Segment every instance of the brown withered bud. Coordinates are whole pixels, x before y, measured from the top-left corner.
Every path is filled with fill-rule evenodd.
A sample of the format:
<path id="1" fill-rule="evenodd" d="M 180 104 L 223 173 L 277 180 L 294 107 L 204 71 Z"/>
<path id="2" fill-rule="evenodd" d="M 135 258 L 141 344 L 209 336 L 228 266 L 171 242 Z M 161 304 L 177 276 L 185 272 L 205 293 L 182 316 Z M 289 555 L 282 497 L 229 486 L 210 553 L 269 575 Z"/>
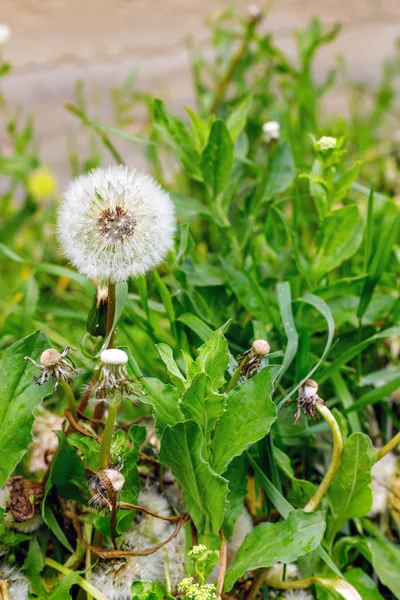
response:
<path id="1" fill-rule="evenodd" d="M 318 396 L 318 389 L 319 387 L 317 382 L 311 379 L 307 379 L 299 389 L 299 395 L 297 401 L 297 408 L 294 414 L 295 419 L 295 423 L 298 423 L 302 412 L 309 418 L 311 417 L 315 419 L 319 417 L 319 415 L 315 408 L 317 404 L 324 404 L 324 400 Z"/>

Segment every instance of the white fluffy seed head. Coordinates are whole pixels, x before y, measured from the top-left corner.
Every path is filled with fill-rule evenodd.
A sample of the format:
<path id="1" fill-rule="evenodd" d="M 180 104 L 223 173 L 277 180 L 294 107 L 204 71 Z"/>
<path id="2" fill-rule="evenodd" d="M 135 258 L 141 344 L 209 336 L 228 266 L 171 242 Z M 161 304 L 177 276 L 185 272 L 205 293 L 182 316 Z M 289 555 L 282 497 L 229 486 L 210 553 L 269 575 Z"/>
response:
<path id="1" fill-rule="evenodd" d="M 9 600 L 27 600 L 29 584 L 28 580 L 22 572 L 17 568 L 4 561 L 0 563 L 0 579 L 6 579 L 8 587 L 7 591 Z"/>
<path id="2" fill-rule="evenodd" d="M 268 121 L 263 124 L 262 128 L 265 141 L 269 143 L 273 140 L 279 140 L 280 136 L 280 126 L 279 122 L 275 121 Z"/>
<path id="3" fill-rule="evenodd" d="M 285 566 L 282 562 L 278 562 L 270 568 L 268 574 L 268 578 L 270 579 L 282 581 L 285 572 L 285 580 L 294 580 L 299 578 L 299 570 L 296 564 L 290 563 L 286 565 L 286 572 L 285 570 Z"/>
<path id="4" fill-rule="evenodd" d="M 52 348 L 45 350 L 41 355 L 40 359 L 40 363 L 45 367 L 50 368 L 55 366 L 58 365 L 61 359 L 62 358 L 60 353 L 56 350 Z"/>
<path id="5" fill-rule="evenodd" d="M 236 554 L 243 542 L 245 538 L 254 528 L 252 519 L 250 514 L 248 510 L 244 507 L 242 513 L 237 520 L 233 530 L 232 535 L 227 544 L 228 551 L 228 555 L 232 557 Z"/>
<path id="6" fill-rule="evenodd" d="M 120 282 L 145 273 L 159 264 L 165 257 L 172 246 L 175 227 L 174 206 L 168 194 L 149 176 L 123 166 L 118 166 L 105 169 L 98 168 L 72 181 L 65 194 L 58 214 L 58 236 L 65 254 L 78 271 L 89 278 L 103 281 Z"/>
<path id="7" fill-rule="evenodd" d="M 309 594 L 306 590 L 301 590 L 303 589 L 297 590 L 293 589 L 291 590 L 286 590 L 284 593 L 284 597 L 283 595 L 282 600 L 313 600 L 313 596 Z"/>
<path id="8" fill-rule="evenodd" d="M 372 479 L 371 487 L 372 491 L 372 505 L 368 516 L 373 517 L 387 512 L 388 498 L 391 481 L 395 476 L 397 468 L 397 456 L 392 452 L 387 454 L 380 460 L 374 464 L 371 471 Z"/>
<path id="9" fill-rule="evenodd" d="M 101 362 L 105 365 L 113 365 L 117 366 L 126 365 L 128 361 L 128 356 L 123 350 L 117 349 L 106 349 L 100 354 L 100 358 Z"/>

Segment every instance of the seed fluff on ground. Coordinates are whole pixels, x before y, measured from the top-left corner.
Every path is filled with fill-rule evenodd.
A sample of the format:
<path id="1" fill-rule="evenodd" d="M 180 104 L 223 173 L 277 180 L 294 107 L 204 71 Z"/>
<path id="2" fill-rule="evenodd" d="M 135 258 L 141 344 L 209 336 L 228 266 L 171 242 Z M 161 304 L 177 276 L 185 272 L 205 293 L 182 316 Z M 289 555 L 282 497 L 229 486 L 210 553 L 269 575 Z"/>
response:
<path id="1" fill-rule="evenodd" d="M 65 194 L 58 215 L 58 236 L 65 255 L 78 271 L 89 278 L 116 283 L 145 273 L 163 261 L 172 246 L 175 227 L 174 206 L 169 196 L 153 178 L 138 171 L 124 166 L 117 166 L 104 169 L 96 169 L 72 181 Z"/>

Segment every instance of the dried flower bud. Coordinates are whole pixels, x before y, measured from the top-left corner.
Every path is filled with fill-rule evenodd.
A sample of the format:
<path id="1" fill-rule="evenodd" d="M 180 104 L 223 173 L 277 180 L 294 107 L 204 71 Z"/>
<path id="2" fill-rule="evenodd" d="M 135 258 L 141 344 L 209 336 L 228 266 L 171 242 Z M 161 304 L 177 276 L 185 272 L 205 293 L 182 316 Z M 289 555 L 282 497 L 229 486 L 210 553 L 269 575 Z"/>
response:
<path id="1" fill-rule="evenodd" d="M 51 348 L 46 350 L 41 354 L 40 361 L 41 365 L 48 368 L 57 366 L 60 362 L 62 358 L 61 354 L 56 350 L 53 348 Z"/>
<path id="2" fill-rule="evenodd" d="M 304 382 L 303 386 L 301 386 L 301 392 L 304 396 L 306 398 L 311 398 L 317 395 L 318 389 L 319 387 L 317 382 L 311 379 L 309 379 Z"/>
<path id="3" fill-rule="evenodd" d="M 260 6 L 254 3 L 255 4 L 250 4 L 247 9 L 248 16 L 250 21 L 255 22 L 260 22 L 263 17 L 263 12 L 260 7 Z"/>
<path id="4" fill-rule="evenodd" d="M 116 500 L 116 496 L 118 496 L 125 482 L 125 479 L 121 472 L 116 468 L 108 467 L 108 468 L 97 472 L 94 476 L 89 479 L 88 484 L 89 488 L 95 492 L 89 501 L 89 505 L 93 504 L 98 508 L 102 508 L 105 506 L 110 510 L 112 510 Z"/>
<path id="5" fill-rule="evenodd" d="M 263 357 L 267 355 L 270 351 L 270 347 L 269 343 L 265 340 L 259 339 L 260 340 L 255 340 L 252 345 L 252 349 L 256 355 L 262 356 Z"/>
<path id="6" fill-rule="evenodd" d="M 71 348 L 67 346 L 60 354 L 56 349 L 52 348 L 45 350 L 41 355 L 39 364 L 30 357 L 25 357 L 25 360 L 28 360 L 33 363 L 36 367 L 42 371 L 42 377 L 34 377 L 35 382 L 39 385 L 43 385 L 53 376 L 56 380 L 54 390 L 56 390 L 61 379 L 63 379 L 68 382 L 72 379 L 71 374 L 78 374 L 71 359 L 68 355 Z"/>
<path id="7" fill-rule="evenodd" d="M 105 474 L 111 482 L 114 491 L 119 492 L 123 487 L 125 480 L 125 479 L 121 472 L 116 469 L 107 469 L 103 470 L 103 472 L 104 476 Z"/>
<path id="8" fill-rule="evenodd" d="M 93 387 L 93 391 L 94 397 L 101 400 L 112 401 L 116 398 L 120 401 L 123 397 L 131 399 L 138 394 L 132 390 L 132 383 L 135 381 L 127 375 L 126 365 L 128 361 L 128 356 L 123 350 L 115 349 L 106 349 L 101 353 L 100 358 L 102 366 L 99 378 L 97 382 Z"/>
<path id="9" fill-rule="evenodd" d="M 301 412 L 303 412 L 307 417 L 318 418 L 318 414 L 315 408 L 316 404 L 324 404 L 324 400 L 319 397 L 317 393 L 318 391 L 318 383 L 311 379 L 307 379 L 299 389 L 299 395 L 297 401 L 297 408 L 294 414 L 295 418 L 295 423 L 299 422 Z"/>

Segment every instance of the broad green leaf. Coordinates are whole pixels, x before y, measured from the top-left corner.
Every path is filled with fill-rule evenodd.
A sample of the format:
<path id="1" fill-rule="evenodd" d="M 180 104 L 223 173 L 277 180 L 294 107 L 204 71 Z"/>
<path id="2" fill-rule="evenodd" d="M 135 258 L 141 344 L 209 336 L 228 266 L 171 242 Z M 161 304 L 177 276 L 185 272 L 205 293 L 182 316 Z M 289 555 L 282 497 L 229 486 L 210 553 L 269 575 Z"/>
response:
<path id="1" fill-rule="evenodd" d="M 263 368 L 256 376 L 233 389 L 228 395 L 226 409 L 217 426 L 214 435 L 212 448 L 213 454 L 213 465 L 216 472 L 223 473 L 233 458 L 242 454 L 250 445 L 263 438 L 269 431 L 276 418 L 276 407 L 271 397 L 274 387 L 274 382 L 279 372 L 279 366 L 271 365 Z"/>
<path id="2" fill-rule="evenodd" d="M 231 537 L 233 530 L 238 519 L 243 512 L 244 508 L 244 501 L 248 490 L 247 471 L 247 462 L 245 454 L 243 454 L 233 459 L 224 474 L 224 476 L 228 481 L 229 490 L 224 518 L 223 527 L 224 532 L 227 539 Z"/>
<path id="3" fill-rule="evenodd" d="M 164 364 L 166 367 L 171 381 L 173 385 L 182 391 L 186 388 L 186 381 L 174 359 L 173 354 L 171 347 L 164 343 L 156 344 L 156 347 Z"/>
<path id="4" fill-rule="evenodd" d="M 161 442 L 160 461 L 170 467 L 174 475 L 179 481 L 183 488 L 186 507 L 200 535 L 208 535 L 213 534 L 217 535 L 223 520 L 226 498 L 228 491 L 228 481 L 213 471 L 210 465 L 203 458 L 204 437 L 198 424 L 191 420 L 183 423 L 178 423 L 172 427 L 167 426 L 164 431 Z"/>
<path id="5" fill-rule="evenodd" d="M 332 539 L 348 519 L 355 517 L 360 517 L 368 514 L 372 503 L 372 492 L 370 487 L 371 479 L 371 469 L 376 460 L 376 452 L 369 437 L 365 434 L 356 432 L 348 438 L 343 450 L 340 468 L 328 492 L 328 499 L 330 503 L 333 515 L 328 524 L 328 536 Z"/>
<path id="6" fill-rule="evenodd" d="M 316 278 L 320 279 L 324 274 L 329 272 L 341 265 L 346 260 L 352 257 L 361 245 L 363 234 L 363 222 L 356 206 L 352 205 L 338 209 L 323 219 L 317 238 L 317 252 L 314 260 L 312 264 L 312 270 Z"/>
<path id="7" fill-rule="evenodd" d="M 323 177 L 323 170 L 324 172 L 323 164 L 320 160 L 316 159 L 313 163 L 311 171 L 309 175 L 302 175 L 309 180 L 309 184 L 310 194 L 314 201 L 319 218 L 321 221 L 328 212 L 328 192 L 326 183 Z"/>
<path id="8" fill-rule="evenodd" d="M 199 200 L 195 198 L 189 197 L 174 191 L 169 193 L 170 194 L 175 206 L 176 212 L 176 218 L 183 221 L 192 220 L 196 217 L 200 215 L 206 217 L 211 218 L 212 214 L 209 208 Z"/>
<path id="9" fill-rule="evenodd" d="M 27 355 L 39 363 L 41 353 L 50 346 L 46 337 L 41 332 L 37 331 L 25 338 L 16 342 L 6 350 L 0 362 L 0 451 L 2 458 L 0 466 L 0 488 L 5 483 L 26 452 L 32 440 L 31 430 L 34 421 L 33 412 L 40 404 L 43 398 L 51 392 L 52 386 L 51 382 L 43 386 L 37 385 L 33 379 L 33 375 L 38 376 L 41 372 L 29 361 L 24 359 Z"/>
<path id="10" fill-rule="evenodd" d="M 180 394 L 178 389 L 169 384 L 165 384 L 159 380 L 154 378 L 146 378 L 147 394 L 142 397 L 140 401 L 152 405 L 153 413 L 158 431 L 162 432 L 167 425 L 171 425 L 184 420 L 184 416 L 179 407 Z"/>
<path id="11" fill-rule="evenodd" d="M 198 356 L 196 359 L 196 365 L 199 370 L 206 372 L 211 381 L 211 387 L 215 392 L 224 385 L 225 381 L 224 375 L 228 368 L 229 364 L 229 354 L 228 343 L 224 335 L 225 332 L 229 326 L 230 320 L 227 323 L 211 334 L 211 336 L 198 350 Z"/>
<path id="12" fill-rule="evenodd" d="M 208 440 L 210 432 L 213 431 L 218 420 L 222 415 L 224 411 L 226 396 L 213 391 L 210 378 L 205 372 L 200 372 L 194 376 L 189 386 L 188 386 L 181 399 L 180 408 L 186 418 L 196 421 L 202 430 L 205 440 Z"/>
<path id="13" fill-rule="evenodd" d="M 86 467 L 92 470 L 92 471 L 96 471 L 99 467 L 100 446 L 98 442 L 94 439 L 82 434 L 77 432 L 73 432 L 67 436 L 67 440 L 69 444 L 80 451 L 84 455 Z"/>
<path id="14" fill-rule="evenodd" d="M 232 169 L 233 164 L 234 146 L 230 134 L 225 124 L 221 119 L 216 119 L 212 126 L 207 144 L 202 154 L 201 161 L 201 168 L 205 184 L 212 199 L 216 199 L 225 189 L 228 183 Z"/>
<path id="15" fill-rule="evenodd" d="M 275 195 L 284 191 L 288 188 L 294 179 L 296 172 L 293 160 L 292 152 L 288 142 L 283 142 L 276 147 L 271 156 L 268 165 L 266 175 L 263 182 L 263 194 L 261 202 L 267 201 L 274 197 Z"/>
<path id="16" fill-rule="evenodd" d="M 336 393 L 344 409 L 347 411 L 351 408 L 354 403 L 354 401 L 346 383 L 339 370 L 332 374 L 331 379 L 334 385 Z M 348 416 L 348 420 L 352 431 L 354 432 L 358 431 L 358 432 L 362 431 L 361 423 L 360 422 L 357 413 L 351 412 Z"/>
<path id="17" fill-rule="evenodd" d="M 388 541 L 387 543 L 377 539 L 369 538 L 365 540 L 365 545 L 368 549 L 370 556 L 370 560 L 375 571 L 379 579 L 383 585 L 390 589 L 396 598 L 400 600 L 400 547 Z"/>
<path id="18" fill-rule="evenodd" d="M 345 173 L 337 179 L 334 183 L 332 192 L 330 194 L 330 205 L 332 205 L 346 197 L 348 191 L 356 180 L 359 174 L 363 162 L 364 161 L 360 160 L 355 162 L 353 166 Z"/>
<path id="19" fill-rule="evenodd" d="M 374 580 L 366 573 L 360 568 L 350 568 L 346 573 L 346 579 L 360 594 L 363 600 L 384 600 L 383 596 L 380 593 Z"/>
<path id="20" fill-rule="evenodd" d="M 210 128 L 208 123 L 201 118 L 194 110 L 187 106 L 185 106 L 185 109 L 191 119 L 191 123 L 193 132 L 195 139 L 196 147 L 199 153 L 202 152 L 207 142 L 209 135 Z"/>
<path id="21" fill-rule="evenodd" d="M 268 567 L 280 562 L 287 564 L 295 561 L 301 556 L 317 548 L 321 543 L 325 528 L 325 522 L 321 514 L 313 513 L 306 513 L 302 511 L 292 511 L 289 515 L 287 520 L 276 523 L 262 523 L 256 526 L 252 532 L 248 534 L 230 566 L 227 571 L 224 588 L 228 592 L 237 580 L 249 570 Z"/>
<path id="22" fill-rule="evenodd" d="M 171 325 L 172 331 L 175 338 L 175 312 L 172 299 L 170 292 L 168 288 L 165 284 L 163 280 L 158 273 L 156 269 L 153 269 L 152 273 L 157 287 L 158 292 L 160 295 L 162 302 L 164 306 Z"/>
<path id="23" fill-rule="evenodd" d="M 252 94 L 245 96 L 238 105 L 229 116 L 226 121 L 226 124 L 230 134 L 233 141 L 235 143 L 239 135 L 244 129 L 246 125 L 248 115 L 251 107 L 252 99 Z"/>

